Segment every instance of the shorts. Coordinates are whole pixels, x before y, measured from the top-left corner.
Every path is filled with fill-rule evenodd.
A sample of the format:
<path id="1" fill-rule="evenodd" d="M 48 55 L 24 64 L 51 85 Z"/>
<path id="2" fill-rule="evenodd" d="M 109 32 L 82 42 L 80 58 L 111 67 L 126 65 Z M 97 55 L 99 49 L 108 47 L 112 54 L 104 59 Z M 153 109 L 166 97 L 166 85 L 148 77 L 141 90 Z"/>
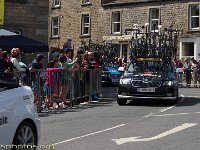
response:
<path id="1" fill-rule="evenodd" d="M 32 81 L 31 88 L 33 92 L 37 92 L 38 90 L 38 82 L 34 81 Z"/>
<path id="2" fill-rule="evenodd" d="M 50 85 L 46 84 L 44 86 L 44 90 L 45 94 L 49 96 L 53 94 L 54 94 L 54 87 Z"/>

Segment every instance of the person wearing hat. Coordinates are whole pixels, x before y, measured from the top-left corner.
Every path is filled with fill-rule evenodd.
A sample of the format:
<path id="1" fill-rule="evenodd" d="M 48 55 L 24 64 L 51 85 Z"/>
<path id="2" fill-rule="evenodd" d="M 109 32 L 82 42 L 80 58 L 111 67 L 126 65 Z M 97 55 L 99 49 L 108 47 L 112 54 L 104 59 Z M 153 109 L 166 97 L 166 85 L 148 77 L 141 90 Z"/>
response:
<path id="1" fill-rule="evenodd" d="M 63 52 L 63 53 L 66 58 L 66 62 L 68 63 L 72 62 L 72 53 L 73 49 L 71 48 L 65 48 Z"/>
<path id="2" fill-rule="evenodd" d="M 28 76 L 27 83 L 30 87 L 31 86 L 33 93 L 34 97 L 34 101 L 36 104 L 37 97 L 36 92 L 37 94 L 38 88 L 38 82 L 40 79 L 40 74 L 43 68 L 42 61 L 45 58 L 43 54 L 37 54 L 36 58 L 28 65 L 28 67 L 30 71 L 30 73 L 26 76 Z"/>

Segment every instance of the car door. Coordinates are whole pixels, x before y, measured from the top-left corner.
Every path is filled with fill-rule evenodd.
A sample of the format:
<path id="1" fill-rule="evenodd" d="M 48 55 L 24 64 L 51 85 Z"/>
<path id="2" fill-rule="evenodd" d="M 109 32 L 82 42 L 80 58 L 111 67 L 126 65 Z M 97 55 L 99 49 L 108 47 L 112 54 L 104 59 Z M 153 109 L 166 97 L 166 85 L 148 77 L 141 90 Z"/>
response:
<path id="1" fill-rule="evenodd" d="M 10 143 L 12 139 L 11 138 L 10 132 L 11 126 L 13 126 L 12 120 L 13 108 L 16 104 L 17 105 L 13 99 L 15 95 L 15 92 L 14 94 L 13 89 L 9 89 L 6 84 L 4 84 L 0 83 L 0 148 L 2 148 L 2 146 L 8 144 L 12 144 Z"/>

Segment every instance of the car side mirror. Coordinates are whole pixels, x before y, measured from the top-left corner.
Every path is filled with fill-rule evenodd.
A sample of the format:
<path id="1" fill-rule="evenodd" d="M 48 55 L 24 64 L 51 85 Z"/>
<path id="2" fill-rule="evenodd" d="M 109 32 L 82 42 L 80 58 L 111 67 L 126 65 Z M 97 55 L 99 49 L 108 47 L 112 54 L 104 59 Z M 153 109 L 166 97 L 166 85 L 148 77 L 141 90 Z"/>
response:
<path id="1" fill-rule="evenodd" d="M 120 72 L 125 72 L 125 68 L 123 67 L 119 67 L 118 70 Z"/>

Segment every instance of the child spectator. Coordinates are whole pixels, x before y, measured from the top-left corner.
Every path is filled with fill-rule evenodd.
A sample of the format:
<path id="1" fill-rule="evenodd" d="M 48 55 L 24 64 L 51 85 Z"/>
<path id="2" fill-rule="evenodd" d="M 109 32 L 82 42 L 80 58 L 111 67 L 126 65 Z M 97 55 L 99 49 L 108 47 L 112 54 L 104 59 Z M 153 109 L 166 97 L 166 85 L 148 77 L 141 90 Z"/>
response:
<path id="1" fill-rule="evenodd" d="M 56 84 L 55 81 L 55 77 L 56 73 L 60 72 L 63 69 L 59 68 L 55 68 L 56 64 L 57 66 L 59 62 L 58 60 L 53 60 L 55 61 L 52 61 L 47 64 L 46 71 L 45 75 L 46 77 L 44 88 L 44 90 L 46 94 L 46 106 L 48 107 L 53 106 L 53 103 L 52 103 L 54 95 L 54 88 Z"/>

